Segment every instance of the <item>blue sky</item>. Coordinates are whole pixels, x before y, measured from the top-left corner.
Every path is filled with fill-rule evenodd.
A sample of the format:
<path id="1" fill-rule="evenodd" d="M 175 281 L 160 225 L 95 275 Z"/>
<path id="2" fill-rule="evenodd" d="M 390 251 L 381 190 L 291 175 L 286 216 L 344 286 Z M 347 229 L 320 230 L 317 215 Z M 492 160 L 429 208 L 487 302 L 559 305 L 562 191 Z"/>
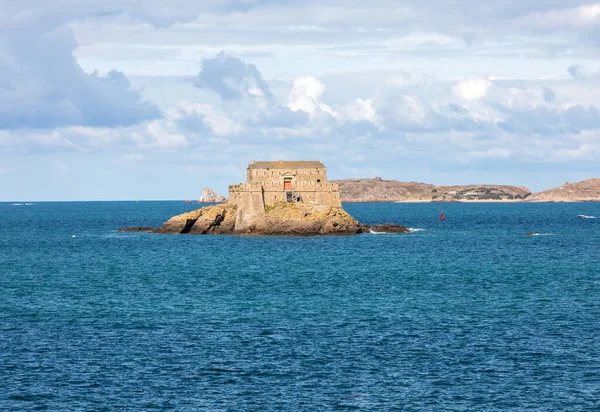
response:
<path id="1" fill-rule="evenodd" d="M 46 0 L 2 3 L 0 10 L 0 200 L 197 199 L 206 185 L 226 194 L 228 184 L 242 180 L 241 159 L 321 159 L 328 167 L 329 178 L 375 177 L 440 184 L 495 183 L 525 185 L 536 191 L 600 175 L 600 3 L 581 1 L 454 0 L 388 1 L 258 1 L 64 0 L 49 7 Z"/>

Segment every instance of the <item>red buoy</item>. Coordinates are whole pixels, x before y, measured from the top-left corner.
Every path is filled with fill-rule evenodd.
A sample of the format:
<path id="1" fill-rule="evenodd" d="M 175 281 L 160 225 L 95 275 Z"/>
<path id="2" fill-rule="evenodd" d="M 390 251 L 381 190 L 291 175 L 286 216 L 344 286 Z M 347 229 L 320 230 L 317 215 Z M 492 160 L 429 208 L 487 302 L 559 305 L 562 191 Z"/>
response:
<path id="1" fill-rule="evenodd" d="M 443 221 L 445 220 L 445 217 L 442 210 L 440 210 L 440 220 Z"/>

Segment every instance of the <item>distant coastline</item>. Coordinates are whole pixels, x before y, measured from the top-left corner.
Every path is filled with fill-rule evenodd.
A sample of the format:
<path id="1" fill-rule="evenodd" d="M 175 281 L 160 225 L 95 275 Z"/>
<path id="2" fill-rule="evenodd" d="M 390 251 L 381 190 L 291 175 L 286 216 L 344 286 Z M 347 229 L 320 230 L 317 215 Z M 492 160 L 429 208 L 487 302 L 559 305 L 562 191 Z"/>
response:
<path id="1" fill-rule="evenodd" d="M 563 185 L 549 190 L 533 193 L 526 187 L 522 186 L 480 184 L 465 185 L 443 186 L 417 182 L 404 182 L 375 178 L 338 180 L 342 203 L 421 203 L 425 202 L 442 203 L 452 203 L 456 202 L 471 203 L 507 203 L 530 202 L 600 202 L 600 178 L 590 179 L 574 183 L 567 182 Z"/>

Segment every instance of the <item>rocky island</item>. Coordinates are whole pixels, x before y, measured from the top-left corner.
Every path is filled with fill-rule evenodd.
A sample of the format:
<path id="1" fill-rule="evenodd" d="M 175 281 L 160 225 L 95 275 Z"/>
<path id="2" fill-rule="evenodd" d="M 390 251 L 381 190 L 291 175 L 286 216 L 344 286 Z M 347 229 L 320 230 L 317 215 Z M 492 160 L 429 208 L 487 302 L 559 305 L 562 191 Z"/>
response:
<path id="1" fill-rule="evenodd" d="M 247 182 L 229 186 L 229 197 L 226 203 L 202 208 L 170 218 L 158 230 L 145 227 L 124 228 L 119 231 L 150 231 L 154 233 L 175 234 L 224 234 L 302 236 L 327 235 L 352 235 L 370 231 L 370 226 L 359 223 L 342 208 L 338 183 L 327 181 L 326 169 L 321 161 L 269 161 L 251 162 L 247 169 Z M 377 232 L 400 233 L 409 232 L 407 228 L 394 224 L 376 225 Z"/>
<path id="2" fill-rule="evenodd" d="M 222 195 L 218 194 L 213 190 L 211 188 L 205 187 L 200 198 L 197 203 L 222 203 L 226 201 L 227 199 Z"/>

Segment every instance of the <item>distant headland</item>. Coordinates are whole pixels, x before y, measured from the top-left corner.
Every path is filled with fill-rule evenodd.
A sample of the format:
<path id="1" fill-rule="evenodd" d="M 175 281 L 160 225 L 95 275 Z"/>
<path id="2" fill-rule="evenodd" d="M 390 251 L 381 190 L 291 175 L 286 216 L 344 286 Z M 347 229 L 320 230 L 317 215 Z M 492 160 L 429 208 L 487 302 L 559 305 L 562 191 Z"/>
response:
<path id="1" fill-rule="evenodd" d="M 590 201 L 595 202 L 600 201 L 600 178 L 595 178 L 573 183 L 566 182 L 564 185 L 558 187 L 533 194 L 526 199 L 526 201 L 535 202 L 588 202 Z"/>
<path id="2" fill-rule="evenodd" d="M 375 178 L 336 180 L 339 187 L 342 202 L 483 202 L 569 202 L 600 201 L 600 179 L 591 179 L 575 183 L 566 183 L 559 187 L 533 194 L 527 187 L 519 186 L 478 184 L 470 185 L 440 186 L 430 184 L 414 182 L 404 182 Z"/>
<path id="3" fill-rule="evenodd" d="M 342 202 L 430 202 L 481 201 L 520 201 L 531 195 L 531 191 L 526 187 L 502 185 L 472 185 L 438 186 L 431 184 L 412 182 L 401 182 L 394 180 L 386 180 L 378 177 L 367 179 L 349 179 L 336 181 L 340 188 Z"/>

